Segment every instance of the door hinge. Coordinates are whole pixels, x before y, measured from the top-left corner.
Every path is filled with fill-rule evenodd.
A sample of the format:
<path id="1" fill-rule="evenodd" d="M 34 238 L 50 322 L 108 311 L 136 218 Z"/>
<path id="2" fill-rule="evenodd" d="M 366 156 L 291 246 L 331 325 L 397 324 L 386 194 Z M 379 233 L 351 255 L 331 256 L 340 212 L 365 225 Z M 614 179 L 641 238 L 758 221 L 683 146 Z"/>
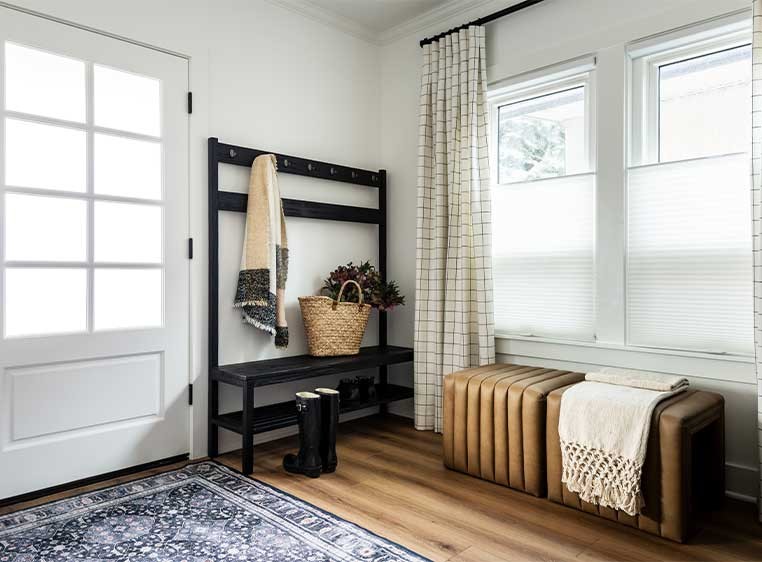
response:
<path id="1" fill-rule="evenodd" d="M 192 92 L 188 92 L 187 95 L 187 112 L 188 114 L 192 114 L 193 105 Z"/>
<path id="2" fill-rule="evenodd" d="M 193 259 L 194 253 L 193 238 L 189 238 L 188 241 L 188 259 Z"/>
<path id="3" fill-rule="evenodd" d="M 188 405 L 191 406 L 193 405 L 193 384 L 189 384 L 188 387 Z"/>

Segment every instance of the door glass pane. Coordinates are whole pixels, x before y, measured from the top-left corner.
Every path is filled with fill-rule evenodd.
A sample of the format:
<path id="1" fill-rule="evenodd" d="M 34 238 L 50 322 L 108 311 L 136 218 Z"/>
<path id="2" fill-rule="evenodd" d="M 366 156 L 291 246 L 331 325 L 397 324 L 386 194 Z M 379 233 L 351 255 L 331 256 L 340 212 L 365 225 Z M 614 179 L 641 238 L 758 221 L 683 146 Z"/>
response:
<path id="1" fill-rule="evenodd" d="M 7 110 L 84 123 L 86 118 L 85 71 L 85 62 L 10 43 L 5 43 L 6 81 L 6 106 Z"/>
<path id="2" fill-rule="evenodd" d="M 160 263 L 162 258 L 162 210 L 160 206 L 105 202 L 95 202 L 94 254 L 96 262 L 147 263 Z"/>
<path id="3" fill-rule="evenodd" d="M 5 200 L 6 250 L 6 259 L 10 261 L 85 261 L 87 257 L 86 241 L 87 235 L 87 204 L 84 200 L 8 193 Z"/>
<path id="4" fill-rule="evenodd" d="M 127 197 L 153 199 L 162 199 L 162 174 L 161 145 L 157 142 L 143 141 L 96 133 L 94 141 L 95 145 L 95 193 Z"/>
<path id="5" fill-rule="evenodd" d="M 94 275 L 94 326 L 96 330 L 104 330 L 153 327 L 161 326 L 162 321 L 162 269 L 96 269 Z"/>
<path id="6" fill-rule="evenodd" d="M 748 151 L 751 145 L 751 46 L 743 46 L 663 66 L 659 70 L 659 141 L 660 161 L 669 161 Z"/>
<path id="7" fill-rule="evenodd" d="M 94 65 L 94 121 L 97 126 L 160 137 L 160 80 L 100 66 Z"/>
<path id="8" fill-rule="evenodd" d="M 6 118 L 5 122 L 6 130 L 6 158 L 5 179 L 7 185 L 12 186 L 84 192 L 86 188 L 86 135 L 84 131 Z"/>
<path id="9" fill-rule="evenodd" d="M 581 173 L 589 171 L 586 143 L 585 108 L 585 89 L 580 87 L 545 95 L 500 107 L 498 114 L 498 161 L 499 183 L 525 181 Z"/>
<path id="10" fill-rule="evenodd" d="M 87 325 L 87 274 L 85 269 L 53 268 L 9 268 L 6 270 L 5 329 L 6 336 L 17 336 L 81 332 L 85 332 Z"/>

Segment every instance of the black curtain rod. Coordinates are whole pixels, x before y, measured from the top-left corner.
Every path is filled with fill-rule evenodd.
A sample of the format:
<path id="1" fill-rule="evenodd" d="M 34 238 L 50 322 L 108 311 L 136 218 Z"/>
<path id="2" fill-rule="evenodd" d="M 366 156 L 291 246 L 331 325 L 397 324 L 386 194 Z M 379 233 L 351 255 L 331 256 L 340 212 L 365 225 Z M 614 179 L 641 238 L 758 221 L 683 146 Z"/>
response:
<path id="1" fill-rule="evenodd" d="M 437 35 L 421 40 L 419 45 L 422 47 L 427 44 L 434 42 L 450 34 L 467 28 L 473 25 L 480 26 L 537 4 L 545 0 L 525 0 L 497 12 L 490 14 L 478 19 L 441 33 Z"/>

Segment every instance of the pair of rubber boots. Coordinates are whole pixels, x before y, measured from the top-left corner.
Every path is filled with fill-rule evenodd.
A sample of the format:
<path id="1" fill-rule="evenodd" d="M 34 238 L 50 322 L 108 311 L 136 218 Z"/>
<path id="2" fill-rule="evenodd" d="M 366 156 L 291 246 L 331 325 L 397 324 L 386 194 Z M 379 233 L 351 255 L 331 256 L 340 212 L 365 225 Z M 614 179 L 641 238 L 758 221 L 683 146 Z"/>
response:
<path id="1" fill-rule="evenodd" d="M 318 478 L 322 472 L 327 473 L 334 472 L 337 466 L 336 443 L 336 438 L 339 414 L 339 392 L 335 390 L 326 388 L 319 388 L 312 392 L 296 392 L 296 403 L 299 433 L 299 450 L 297 454 L 287 454 L 283 460 L 284 469 L 288 472 L 302 474 L 312 478 Z"/>

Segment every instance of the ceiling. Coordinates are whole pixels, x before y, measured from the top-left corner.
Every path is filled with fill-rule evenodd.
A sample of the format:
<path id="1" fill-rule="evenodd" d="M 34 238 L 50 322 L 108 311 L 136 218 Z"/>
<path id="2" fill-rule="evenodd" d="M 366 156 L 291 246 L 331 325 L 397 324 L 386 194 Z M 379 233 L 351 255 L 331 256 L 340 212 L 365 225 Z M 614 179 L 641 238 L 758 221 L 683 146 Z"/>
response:
<path id="1" fill-rule="evenodd" d="M 432 9 L 444 4 L 449 0 L 311 0 L 312 4 L 326 11 L 353 21 L 377 34 L 383 33 Z"/>

